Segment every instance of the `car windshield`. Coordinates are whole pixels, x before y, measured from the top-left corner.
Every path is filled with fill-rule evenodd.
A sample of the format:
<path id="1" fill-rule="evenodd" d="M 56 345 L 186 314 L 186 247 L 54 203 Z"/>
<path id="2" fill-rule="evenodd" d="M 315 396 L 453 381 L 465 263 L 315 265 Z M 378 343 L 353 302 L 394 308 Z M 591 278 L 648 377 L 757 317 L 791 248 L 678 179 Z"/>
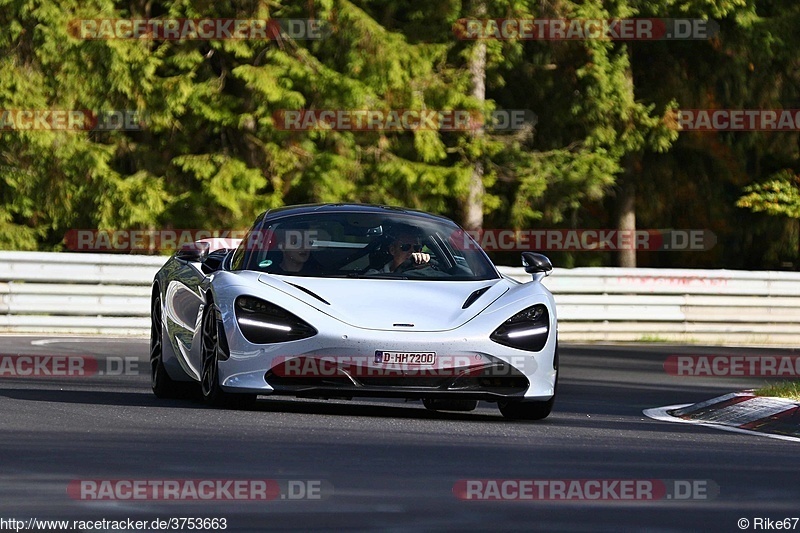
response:
<path id="1" fill-rule="evenodd" d="M 497 271 L 477 243 L 454 223 L 446 220 L 405 214 L 389 214 L 365 212 L 335 213 L 310 213 L 265 220 L 254 228 L 243 241 L 236 253 L 238 260 L 234 260 L 234 269 L 245 269 L 278 275 L 335 278 L 391 279 L 470 281 L 499 278 Z"/>

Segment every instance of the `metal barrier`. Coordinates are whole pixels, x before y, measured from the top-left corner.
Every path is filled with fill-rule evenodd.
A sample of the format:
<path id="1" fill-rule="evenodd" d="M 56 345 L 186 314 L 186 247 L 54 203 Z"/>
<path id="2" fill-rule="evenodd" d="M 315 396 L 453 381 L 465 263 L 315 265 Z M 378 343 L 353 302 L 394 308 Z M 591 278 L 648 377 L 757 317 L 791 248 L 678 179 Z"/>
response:
<path id="1" fill-rule="evenodd" d="M 559 339 L 566 341 L 670 341 L 687 343 L 800 345 L 800 273 L 709 270 L 580 268 L 576 269 L 557 269 L 543 282 L 555 295 L 559 320 Z M 149 330 L 149 302 L 152 278 L 168 257 L 92 254 L 21 252 L 0 252 L 0 331 L 17 333 L 146 335 Z M 520 281 L 532 279 L 520 268 L 500 267 L 501 272 Z"/>
<path id="2" fill-rule="evenodd" d="M 151 287 L 154 275 L 168 257 L 134 256 L 114 254 L 92 254 L 25 252 L 0 252 L 0 332 L 61 334 L 66 333 L 132 335 L 146 335 L 149 331 L 149 303 Z"/>
<path id="3" fill-rule="evenodd" d="M 556 296 L 560 339 L 595 341 L 670 341 L 686 343 L 759 345 L 763 344 L 800 345 L 800 272 L 662 269 L 579 268 L 570 270 L 557 269 L 543 282 Z M 522 282 L 531 278 L 519 269 L 500 268 L 504 273 Z"/>

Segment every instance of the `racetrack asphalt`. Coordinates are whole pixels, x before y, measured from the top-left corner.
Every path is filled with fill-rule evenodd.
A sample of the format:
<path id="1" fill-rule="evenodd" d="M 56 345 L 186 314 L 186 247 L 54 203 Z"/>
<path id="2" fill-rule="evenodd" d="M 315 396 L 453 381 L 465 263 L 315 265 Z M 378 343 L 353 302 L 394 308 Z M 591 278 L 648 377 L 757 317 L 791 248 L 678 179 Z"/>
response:
<path id="1" fill-rule="evenodd" d="M 800 516 L 800 467 L 797 443 L 652 420 L 641 414 L 645 408 L 702 401 L 729 392 L 762 386 L 768 380 L 674 376 L 664 371 L 664 361 L 672 354 L 794 354 L 786 350 L 650 345 L 562 345 L 559 390 L 553 415 L 541 422 L 513 422 L 502 418 L 495 406 L 484 402 L 472 413 L 433 413 L 419 404 L 393 400 L 304 400 L 262 397 L 252 411 L 213 410 L 191 400 L 159 401 L 149 389 L 146 339 L 68 338 L 0 336 L 1 354 L 16 356 L 24 354 L 84 356 L 96 359 L 104 375 L 0 377 L 0 519 L 151 520 L 186 517 L 224 518 L 231 531 L 294 530 L 455 531 L 459 530 L 606 531 L 746 531 L 761 523 Z M 321 481 L 326 498 L 294 501 L 278 497 L 271 501 L 175 501 L 128 499 L 91 501 L 67 490 L 89 480 L 246 480 Z M 610 483 L 632 481 L 701 489 L 670 498 L 558 500 L 557 490 L 544 501 L 476 501 L 457 498 L 467 480 L 510 480 L 546 480 L 547 487 L 579 480 Z"/>

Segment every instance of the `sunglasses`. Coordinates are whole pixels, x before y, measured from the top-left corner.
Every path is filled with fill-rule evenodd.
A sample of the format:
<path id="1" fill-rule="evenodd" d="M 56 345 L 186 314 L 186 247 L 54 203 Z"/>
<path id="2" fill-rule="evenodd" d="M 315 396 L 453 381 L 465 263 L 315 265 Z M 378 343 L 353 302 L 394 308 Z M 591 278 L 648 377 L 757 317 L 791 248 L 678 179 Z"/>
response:
<path id="1" fill-rule="evenodd" d="M 423 246 L 420 244 L 399 244 L 398 246 L 401 251 L 406 252 L 407 252 L 413 248 L 414 253 L 415 252 L 419 252 L 422 250 Z"/>

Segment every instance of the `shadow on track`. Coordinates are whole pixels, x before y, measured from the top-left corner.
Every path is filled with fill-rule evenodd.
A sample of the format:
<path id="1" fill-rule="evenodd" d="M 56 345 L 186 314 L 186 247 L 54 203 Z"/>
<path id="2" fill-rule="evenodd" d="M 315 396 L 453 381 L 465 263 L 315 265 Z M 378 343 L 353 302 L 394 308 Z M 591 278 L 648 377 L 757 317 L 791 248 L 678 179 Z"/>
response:
<path id="1" fill-rule="evenodd" d="M 405 404 L 380 404 L 346 403 L 340 400 L 335 403 L 325 400 L 260 398 L 252 408 L 237 410 L 228 410 L 232 414 L 257 413 L 288 413 L 352 417 L 368 417 L 437 420 L 494 422 L 510 423 L 499 415 L 476 413 L 440 412 L 429 411 L 417 402 Z M 125 392 L 37 389 L 12 389 L 0 392 L 0 396 L 16 400 L 108 406 L 145 407 L 179 409 L 202 409 L 212 411 L 221 410 L 208 407 L 200 401 L 190 400 L 160 400 L 148 392 Z M 547 424 L 552 422 L 545 420 L 536 423 Z"/>

